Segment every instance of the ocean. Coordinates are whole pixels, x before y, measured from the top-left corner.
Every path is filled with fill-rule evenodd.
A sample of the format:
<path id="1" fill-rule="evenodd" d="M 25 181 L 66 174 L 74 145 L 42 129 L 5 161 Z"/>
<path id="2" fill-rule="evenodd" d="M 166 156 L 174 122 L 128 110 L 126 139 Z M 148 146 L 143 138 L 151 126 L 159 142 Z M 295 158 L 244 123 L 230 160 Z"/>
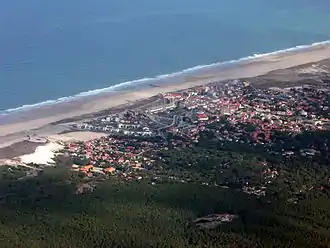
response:
<path id="1" fill-rule="evenodd" d="M 5 0 L 0 2 L 0 114 L 24 109 L 41 104 L 53 103 L 57 99 L 64 100 L 81 93 L 85 95 L 96 89 L 118 90 L 124 81 L 126 87 L 148 82 L 148 80 L 134 81 L 138 79 L 151 78 L 161 74 L 163 79 L 175 72 L 194 67 L 196 70 L 204 65 L 226 61 L 231 61 L 250 56 L 328 40 L 330 36 L 330 0 L 278 0 L 274 1 L 256 0 L 170 0 L 163 1 L 151 0 L 94 0 L 47 1 L 41 0 Z"/>

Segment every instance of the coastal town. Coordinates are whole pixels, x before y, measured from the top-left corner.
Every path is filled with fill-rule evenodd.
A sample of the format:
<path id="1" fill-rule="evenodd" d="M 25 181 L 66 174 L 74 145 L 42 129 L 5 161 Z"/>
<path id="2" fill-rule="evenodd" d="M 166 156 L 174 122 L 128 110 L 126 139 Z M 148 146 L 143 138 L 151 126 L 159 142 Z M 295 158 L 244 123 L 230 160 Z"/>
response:
<path id="1" fill-rule="evenodd" d="M 159 1 L 41 1 L 0 1 L 0 101 L 0 248 L 251 248 L 330 248 L 330 0 L 307 1 L 287 0 Z"/>
<path id="2" fill-rule="evenodd" d="M 180 229 L 185 236 L 189 232 L 201 235 L 227 234 L 227 230 L 254 230 L 260 222 L 260 232 L 274 230 L 279 233 L 283 229 L 274 229 L 274 223 L 281 219 L 288 224 L 286 230 L 292 229 L 292 223 L 297 220 L 297 234 L 302 231 L 301 218 L 306 215 L 306 230 L 312 225 L 318 227 L 324 222 L 321 233 L 328 227 L 327 214 L 330 191 L 329 155 L 330 139 L 330 73 L 323 73 L 323 69 L 312 67 L 318 75 L 299 68 L 293 72 L 293 79 L 280 81 L 277 74 L 283 77 L 283 72 L 258 77 L 221 81 L 195 86 L 182 90 L 168 91 L 114 108 L 108 108 L 99 112 L 57 120 L 41 128 L 23 132 L 25 139 L 0 149 L 0 177 L 1 181 L 0 204 L 4 212 L 4 218 L 11 222 L 6 216 L 17 216 L 16 220 L 24 227 L 30 222 L 25 216 L 31 216 L 31 221 L 46 216 L 40 229 L 50 230 L 49 221 L 53 222 L 54 230 L 75 230 L 71 234 L 84 227 L 86 237 L 93 231 L 102 239 L 114 233 L 126 238 L 131 227 L 159 235 L 163 232 L 158 227 L 168 228 L 170 237 Z M 220 236 L 214 242 L 221 245 L 221 240 L 226 240 L 226 236 Z M 99 247 L 108 246 L 110 242 L 106 241 Z M 142 247 L 157 246 L 143 243 Z M 255 247 L 246 243 L 241 247 Z M 96 246 L 94 237 L 90 246 Z M 47 211 L 56 216 L 53 220 Z M 57 220 L 57 216 L 63 216 L 62 221 Z M 205 247 L 206 242 L 202 242 L 200 247 Z M 33 227 L 31 236 L 36 233 Z M 236 235 L 231 244 L 237 241 Z M 122 232 L 116 232 L 123 226 Z M 268 230 L 263 224 L 268 223 Z"/>
<path id="3" fill-rule="evenodd" d="M 307 143 L 303 146 L 291 144 L 283 139 L 284 132 L 288 139 L 305 133 L 326 131 L 330 129 L 330 118 L 329 114 L 330 100 L 329 94 L 330 85 L 326 83 L 317 86 L 313 85 L 306 85 L 284 88 L 257 88 L 247 80 L 234 80 L 223 83 L 216 83 L 158 95 L 155 100 L 137 108 L 130 108 L 120 112 L 75 122 L 60 124 L 73 132 L 84 132 L 103 133 L 101 137 L 84 141 L 61 141 L 55 156 L 65 157 L 71 161 L 71 170 L 85 176 L 91 183 L 100 178 L 120 178 L 126 181 L 146 179 L 154 186 L 164 180 L 199 183 L 205 185 L 217 185 L 223 187 L 228 187 L 229 183 L 217 182 L 203 178 L 182 177 L 165 169 L 168 163 L 164 154 L 200 146 L 203 141 L 210 142 L 216 142 L 220 150 L 230 146 L 261 147 L 268 153 L 277 156 L 292 157 L 299 156 L 314 157 L 328 152 L 327 144 Z M 239 178 L 242 192 L 260 197 L 265 195 L 269 184 L 279 176 L 279 171 L 271 165 L 264 161 L 260 161 L 260 172 L 263 179 L 256 184 L 245 178 Z M 25 168 L 33 168 L 33 164 L 26 164 Z M 226 168 L 231 169 L 227 162 Z"/>
<path id="4" fill-rule="evenodd" d="M 129 110 L 122 113 L 94 119 L 87 122 L 68 124 L 72 129 L 82 131 L 104 132 L 112 136 L 149 137 L 161 137 L 165 142 L 170 135 L 180 136 L 188 146 L 190 142 L 197 142 L 201 131 L 207 130 L 215 123 L 221 123 L 215 133 L 220 140 L 240 142 L 245 142 L 243 138 L 249 133 L 252 142 L 261 143 L 270 143 L 272 139 L 271 134 L 276 131 L 297 134 L 307 131 L 328 130 L 329 123 L 328 87 L 320 88 L 309 86 L 286 89 L 259 89 L 249 86 L 248 82 L 233 81 L 221 86 L 217 85 L 193 88 L 186 91 L 164 94 L 150 107 L 145 109 Z M 226 130 L 226 124 L 237 130 Z M 245 125 L 249 127 L 247 131 L 241 127 Z M 176 141 L 172 145 L 179 145 L 176 143 L 185 143 Z"/>

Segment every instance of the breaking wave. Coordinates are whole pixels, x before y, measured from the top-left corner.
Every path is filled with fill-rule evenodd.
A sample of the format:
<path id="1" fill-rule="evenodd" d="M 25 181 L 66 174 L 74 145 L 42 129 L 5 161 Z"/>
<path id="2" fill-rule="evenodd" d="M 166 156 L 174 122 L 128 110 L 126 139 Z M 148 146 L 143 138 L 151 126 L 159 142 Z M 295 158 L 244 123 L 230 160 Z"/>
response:
<path id="1" fill-rule="evenodd" d="M 80 93 L 72 96 L 64 97 L 59 98 L 55 100 L 49 100 L 35 104 L 25 105 L 15 108 L 0 111 L 0 115 L 7 115 L 13 113 L 13 112 L 24 111 L 34 108 L 38 108 L 44 106 L 51 105 L 68 101 L 81 97 L 90 96 L 106 92 L 114 92 L 118 90 L 124 89 L 134 85 L 135 86 L 145 84 L 150 84 L 156 81 L 167 79 L 173 77 L 187 74 L 200 71 L 201 70 L 208 69 L 220 66 L 231 65 L 237 64 L 250 61 L 264 57 L 276 55 L 285 53 L 294 52 L 318 46 L 326 45 L 330 44 L 330 40 L 326 40 L 326 41 L 314 43 L 310 45 L 301 45 L 290 48 L 267 53 L 257 54 L 233 60 L 205 65 L 200 65 L 177 72 L 170 74 L 166 74 L 157 76 L 153 78 L 144 78 L 136 80 L 121 83 L 105 88 L 92 90 L 85 92 Z"/>

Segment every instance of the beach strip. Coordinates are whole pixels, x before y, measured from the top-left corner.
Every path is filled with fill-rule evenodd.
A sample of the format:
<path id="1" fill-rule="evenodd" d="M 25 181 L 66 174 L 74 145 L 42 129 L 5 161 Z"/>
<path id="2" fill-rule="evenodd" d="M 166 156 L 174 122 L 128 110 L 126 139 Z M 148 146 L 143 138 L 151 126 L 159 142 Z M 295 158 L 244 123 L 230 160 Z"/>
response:
<path id="1" fill-rule="evenodd" d="M 0 142 L 2 137 L 15 134 L 26 134 L 30 130 L 39 128 L 48 124 L 72 117 L 93 113 L 125 104 L 131 104 L 137 101 L 151 97 L 159 93 L 163 93 L 180 90 L 196 86 L 204 85 L 212 82 L 259 76 L 275 70 L 284 69 L 310 63 L 316 62 L 330 58 L 330 44 L 315 45 L 296 51 L 292 51 L 277 53 L 271 53 L 266 56 L 257 57 L 250 60 L 244 60 L 234 65 L 224 67 L 220 65 L 217 69 L 216 65 L 207 70 L 202 70 L 199 74 L 195 71 L 193 74 L 193 80 L 189 80 L 189 78 L 178 83 L 169 82 L 163 85 L 151 86 L 147 88 L 140 89 L 134 89 L 133 91 L 113 92 L 109 92 L 83 97 L 70 101 L 42 107 L 25 111 L 17 114 L 18 116 L 12 123 L 0 125 Z"/>

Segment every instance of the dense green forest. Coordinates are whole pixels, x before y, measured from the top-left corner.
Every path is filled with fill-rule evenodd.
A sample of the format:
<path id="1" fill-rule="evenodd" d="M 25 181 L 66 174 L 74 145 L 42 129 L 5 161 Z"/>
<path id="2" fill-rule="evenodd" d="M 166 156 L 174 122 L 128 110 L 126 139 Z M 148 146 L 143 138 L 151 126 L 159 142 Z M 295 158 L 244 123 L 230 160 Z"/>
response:
<path id="1" fill-rule="evenodd" d="M 238 190 L 197 184 L 170 182 L 154 185 L 146 181 L 125 182 L 114 179 L 99 183 L 94 191 L 82 194 L 76 194 L 76 184 L 81 183 L 81 178 L 63 168 L 50 168 L 45 170 L 41 176 L 28 179 L 18 179 L 20 175 L 2 167 L 0 199 L 0 247 L 165 247 L 329 247 L 330 241 L 330 202 L 327 190 L 312 190 L 296 204 L 280 199 L 259 198 L 247 195 Z M 230 223 L 214 229 L 202 230 L 190 224 L 194 218 L 212 213 L 225 213 L 237 214 L 239 218 Z"/>
<path id="2" fill-rule="evenodd" d="M 56 167 L 46 168 L 37 175 L 26 175 L 26 170 L 4 166 L 0 166 L 0 247 L 111 247 L 176 247 L 232 247 L 330 247 L 330 183 L 329 168 L 330 162 L 328 149 L 330 145 L 329 132 L 305 133 L 293 137 L 286 134 L 277 133 L 273 145 L 256 145 L 249 143 L 219 142 L 209 131 L 201 134 L 198 144 L 193 146 L 159 151 L 156 155 L 160 158 L 152 169 L 148 170 L 142 180 L 126 181 L 117 176 L 87 178 L 69 170 L 67 161 L 58 158 Z M 202 229 L 192 223 L 197 218 L 212 214 L 223 214 L 225 213 L 237 216 L 232 222 L 220 225 L 213 229 Z M 303 156 L 300 151 L 303 147 L 320 151 L 312 156 Z M 283 155 L 283 148 L 295 151 L 294 155 Z M 265 193 L 254 195 L 253 191 Z M 76 190 L 84 187 L 83 193 Z"/>

